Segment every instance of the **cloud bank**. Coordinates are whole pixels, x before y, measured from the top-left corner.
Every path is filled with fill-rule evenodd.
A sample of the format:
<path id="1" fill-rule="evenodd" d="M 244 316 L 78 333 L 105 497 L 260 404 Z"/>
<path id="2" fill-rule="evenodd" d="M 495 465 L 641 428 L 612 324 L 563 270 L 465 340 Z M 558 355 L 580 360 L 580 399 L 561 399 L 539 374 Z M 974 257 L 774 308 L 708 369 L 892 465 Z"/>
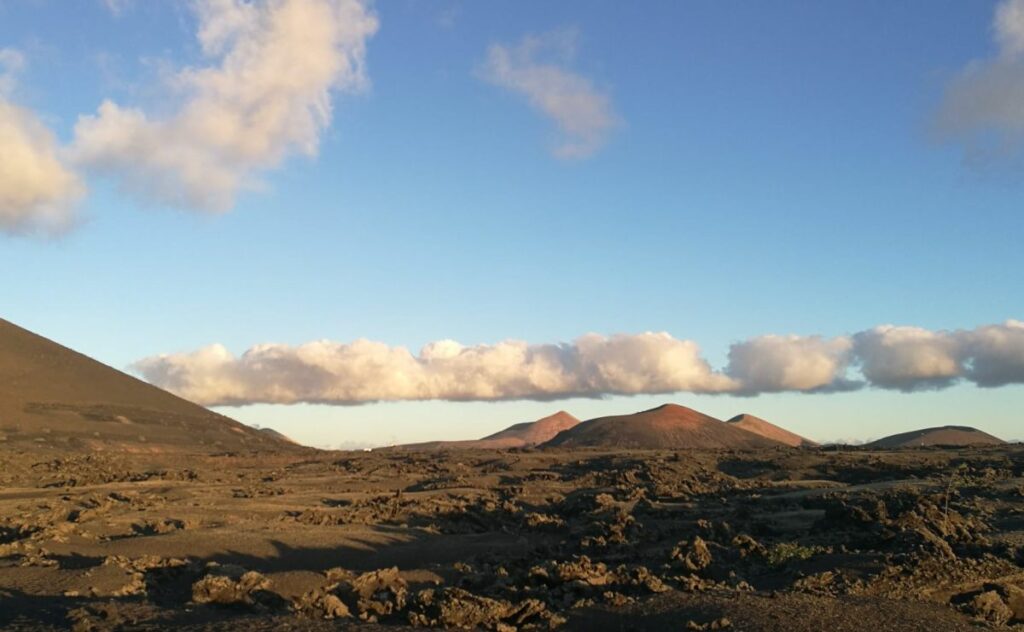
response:
<path id="1" fill-rule="evenodd" d="M 224 211 L 231 208 L 239 191 L 257 186 L 260 172 L 277 167 L 291 154 L 316 155 L 320 135 L 331 119 L 331 91 L 357 90 L 366 84 L 365 61 L 367 40 L 378 30 L 378 20 L 360 0 L 268 0 L 256 4 L 239 0 L 200 0 L 194 4 L 198 19 L 198 42 L 210 65 L 179 70 L 168 81 L 168 90 L 181 96 L 180 104 L 169 116 L 155 117 L 140 109 L 104 101 L 95 115 L 79 117 L 71 150 L 76 162 L 91 170 L 116 178 L 127 191 L 152 202 L 190 209 Z"/>
<path id="2" fill-rule="evenodd" d="M 964 335 L 950 335 L 944 332 L 934 332 L 916 327 L 899 327 L 884 325 L 853 335 L 855 354 L 860 359 L 863 376 L 872 384 L 884 388 L 908 391 L 920 389 L 940 388 L 948 386 L 963 375 L 965 355 Z"/>
<path id="3" fill-rule="evenodd" d="M 787 391 L 808 391 L 845 388 L 847 383 L 844 377 L 850 361 L 851 341 L 845 337 L 826 339 L 816 336 L 789 336 L 767 335 L 731 345 L 727 373 L 736 379 L 740 393 L 753 394 Z"/>
<path id="4" fill-rule="evenodd" d="M 312 403 L 355 404 L 384 400 L 469 400 L 548 399 L 605 394 L 663 393 L 679 391 L 720 392 L 734 387 L 730 378 L 712 371 L 693 342 L 675 339 L 665 333 L 648 333 L 630 336 L 583 336 L 571 344 L 532 345 L 518 341 L 466 347 L 450 339 L 429 343 L 416 356 L 406 349 L 362 339 L 348 344 L 326 341 L 313 342 L 294 347 L 273 344 L 257 345 L 236 358 L 220 344 L 189 353 L 152 357 L 137 362 L 132 368 L 153 383 L 205 405 L 234 405 L 256 403 Z"/>
<path id="5" fill-rule="evenodd" d="M 486 59 L 479 71 L 484 80 L 523 96 L 532 107 L 553 121 L 562 136 L 553 149 L 554 156 L 561 158 L 585 158 L 595 153 L 604 143 L 617 121 L 609 96 L 594 86 L 589 79 L 568 68 L 576 53 L 576 32 L 562 31 L 540 35 L 528 35 L 515 46 L 494 44 L 489 48 Z"/>
<path id="6" fill-rule="evenodd" d="M 24 57 L 16 50 L 5 48 L 0 50 L 0 231 L 11 233 L 58 233 L 70 227 L 74 222 L 76 205 L 86 190 L 80 178 L 66 166 L 60 154 L 60 147 L 54 136 L 34 113 L 13 103 L 10 99 L 15 87 L 17 76 L 25 64 Z"/>
<path id="7" fill-rule="evenodd" d="M 943 138 L 962 143 L 968 158 L 978 163 L 1015 154 L 1024 148 L 1024 0 L 1005 0 L 997 6 L 993 20 L 993 33 L 997 50 L 993 58 L 973 61 L 950 83 L 936 119 L 937 130 Z"/>
<path id="8" fill-rule="evenodd" d="M 154 356 L 138 361 L 131 368 L 152 383 L 203 405 L 226 405 L 311 403 L 353 405 L 379 401 L 418 400 L 483 401 L 526 399 L 539 400 L 638 394 L 697 393 L 747 395 L 776 392 L 827 392 L 868 386 L 905 391 L 940 388 L 965 380 L 985 388 L 1024 383 L 1024 322 L 1011 320 L 970 330 L 940 331 L 885 325 L 848 336 L 825 338 L 817 336 L 763 336 L 732 344 L 725 369 L 716 372 L 701 355 L 698 344 L 662 333 L 605 336 L 589 334 L 564 344 L 529 344 L 518 340 L 489 345 L 465 346 L 449 339 L 430 343 L 415 354 L 406 349 L 367 340 L 342 343 L 323 340 L 296 346 L 269 344 L 254 346 L 238 357 L 219 344 L 192 352 Z"/>

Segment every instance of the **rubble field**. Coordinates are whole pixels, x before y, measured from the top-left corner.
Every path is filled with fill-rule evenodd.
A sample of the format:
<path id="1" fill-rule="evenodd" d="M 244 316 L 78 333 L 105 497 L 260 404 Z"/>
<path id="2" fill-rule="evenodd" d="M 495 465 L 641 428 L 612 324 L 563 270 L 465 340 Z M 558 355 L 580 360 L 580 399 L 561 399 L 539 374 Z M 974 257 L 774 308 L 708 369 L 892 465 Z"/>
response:
<path id="1" fill-rule="evenodd" d="M 989 448 L 894 450 L 780 448 L 746 451 L 487 450 L 332 452 L 283 455 L 230 453 L 212 456 L 85 454 L 10 450 L 0 453 L 0 630 L 290 630 L 443 628 L 485 630 L 626 630 L 841 631 L 1024 629 L 1024 448 L 1005 446 Z"/>

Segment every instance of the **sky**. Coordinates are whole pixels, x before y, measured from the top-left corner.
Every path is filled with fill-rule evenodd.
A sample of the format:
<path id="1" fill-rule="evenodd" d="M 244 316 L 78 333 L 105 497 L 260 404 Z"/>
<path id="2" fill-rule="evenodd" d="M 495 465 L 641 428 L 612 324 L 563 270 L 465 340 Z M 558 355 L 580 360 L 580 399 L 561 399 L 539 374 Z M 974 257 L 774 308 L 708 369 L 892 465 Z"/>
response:
<path id="1" fill-rule="evenodd" d="M 870 2 L 520 2 L 304 0 L 0 0 L 0 316 L 247 423 L 273 427 L 309 445 L 351 447 L 482 435 L 563 409 L 583 418 L 637 411 L 671 400 L 725 418 L 748 411 L 816 440 L 863 440 L 933 424 L 969 424 L 1009 439 L 1024 439 L 1024 213 L 1024 0 Z"/>

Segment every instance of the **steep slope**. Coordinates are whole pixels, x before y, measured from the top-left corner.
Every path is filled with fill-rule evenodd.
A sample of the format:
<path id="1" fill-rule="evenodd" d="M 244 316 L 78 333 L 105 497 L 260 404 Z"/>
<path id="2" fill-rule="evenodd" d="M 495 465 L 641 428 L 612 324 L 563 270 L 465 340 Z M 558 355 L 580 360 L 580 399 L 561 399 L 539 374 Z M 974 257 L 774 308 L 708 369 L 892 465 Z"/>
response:
<path id="1" fill-rule="evenodd" d="M 479 442 L 507 442 L 527 446 L 538 445 L 552 439 L 561 432 L 579 424 L 580 420 L 565 411 L 560 411 L 554 414 L 535 421 L 516 424 L 497 433 L 483 438 Z"/>
<path id="2" fill-rule="evenodd" d="M 259 431 L 272 438 L 289 443 L 290 444 L 300 445 L 300 444 L 286 435 L 268 427 L 257 428 Z"/>
<path id="3" fill-rule="evenodd" d="M 605 417 L 589 420 L 559 434 L 543 446 L 568 448 L 583 447 L 627 448 L 640 449 L 713 449 L 718 448 L 741 449 L 775 447 L 782 445 L 778 442 L 758 435 L 683 406 L 668 404 L 649 410 L 627 415 Z"/>
<path id="4" fill-rule="evenodd" d="M 758 417 L 744 413 L 731 418 L 726 422 L 733 426 L 792 447 L 808 447 L 817 446 L 817 443 L 789 431 Z"/>
<path id="5" fill-rule="evenodd" d="M 182 399 L 6 321 L 0 318 L 0 446 L 70 449 L 111 449 L 142 452 L 219 452 L 224 451 L 296 449 L 287 443 Z"/>
<path id="6" fill-rule="evenodd" d="M 450 449 L 506 449 L 539 445 L 551 439 L 559 433 L 580 423 L 576 417 L 564 411 L 560 411 L 554 414 L 535 421 L 515 424 L 499 432 L 477 440 L 447 441 L 436 441 L 396 446 L 396 448 L 423 451 Z"/>
<path id="7" fill-rule="evenodd" d="M 864 447 L 875 448 L 893 448 L 935 446 L 967 446 L 1004 445 L 1005 441 L 972 427 L 964 426 L 943 426 L 923 429 L 892 435 L 869 443 Z"/>

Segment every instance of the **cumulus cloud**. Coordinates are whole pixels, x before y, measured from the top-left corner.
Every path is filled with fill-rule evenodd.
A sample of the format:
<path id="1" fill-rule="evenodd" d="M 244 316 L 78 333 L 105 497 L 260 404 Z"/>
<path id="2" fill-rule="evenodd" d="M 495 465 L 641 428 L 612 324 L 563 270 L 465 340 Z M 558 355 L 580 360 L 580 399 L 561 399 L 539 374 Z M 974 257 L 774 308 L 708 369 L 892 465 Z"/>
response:
<path id="1" fill-rule="evenodd" d="M 681 391 L 714 393 L 734 389 L 736 384 L 730 377 L 712 371 L 710 365 L 701 357 L 699 345 L 691 341 L 675 339 L 665 332 L 605 337 L 592 334 L 577 339 L 574 346 L 579 358 L 578 365 L 584 376 L 587 394 L 607 394 L 665 393 Z"/>
<path id="2" fill-rule="evenodd" d="M 571 344 L 531 345 L 517 340 L 490 345 L 464 346 L 449 339 L 428 344 L 415 355 L 406 349 L 361 339 L 348 344 L 320 340 L 295 347 L 275 344 L 255 346 L 237 358 L 218 344 L 194 352 L 151 357 L 137 362 L 132 368 L 154 384 L 206 405 L 308 402 L 312 403 L 355 404 L 385 400 L 450 400 L 454 401 L 524 399 L 544 400 L 578 396 L 593 397 L 608 394 L 664 393 L 681 391 L 720 392 L 735 388 L 731 378 L 713 372 L 693 342 L 675 339 L 664 333 L 645 333 L 637 335 L 585 335 Z"/>
<path id="3" fill-rule="evenodd" d="M 115 178 L 128 190 L 145 199 L 183 208 L 222 211 L 231 208 L 239 191 L 258 186 L 260 173 L 279 165 L 292 154 L 316 155 L 321 133 L 331 120 L 331 92 L 360 90 L 366 83 L 365 64 L 367 40 L 378 30 L 378 20 L 361 0 L 267 0 L 255 4 L 241 0 L 197 0 L 194 5 L 198 19 L 198 43 L 209 65 L 181 69 L 169 79 L 168 91 L 181 100 L 168 116 L 153 116 L 142 110 L 105 100 L 94 115 L 79 117 L 71 150 L 76 161 L 89 169 Z"/>
<path id="4" fill-rule="evenodd" d="M 497 43 L 490 46 L 486 59 L 480 70 L 481 77 L 489 82 L 522 95 L 532 107 L 551 119 L 559 129 L 561 138 L 552 151 L 559 158 L 585 158 L 596 152 L 604 143 L 617 121 L 609 96 L 595 86 L 592 81 L 569 68 L 576 52 L 576 32 L 562 31 L 541 35 L 528 35 L 514 47 Z"/>
<path id="5" fill-rule="evenodd" d="M 945 332 L 934 332 L 916 327 L 898 327 L 891 325 L 883 325 L 854 335 L 854 349 L 865 378 L 875 386 L 906 391 L 947 386 L 963 374 L 963 346 L 958 338 Z"/>
<path id="6" fill-rule="evenodd" d="M 1003 323 L 981 326 L 972 330 L 932 331 L 914 327 L 881 326 L 855 335 L 855 356 L 860 364 L 865 377 L 873 386 L 907 391 L 920 389 L 945 387 L 964 379 L 982 387 L 995 387 L 1013 384 L 1024 384 L 1024 321 L 1009 320 Z"/>
<path id="7" fill-rule="evenodd" d="M 993 22 L 993 29 L 997 52 L 992 58 L 973 61 L 950 83 L 936 119 L 937 129 L 944 138 L 961 142 L 972 160 L 1003 156 L 1018 152 L 1024 145 L 1024 0 L 1005 0 L 997 6 Z"/>
<path id="8" fill-rule="evenodd" d="M 517 340 L 488 345 L 465 346 L 451 339 L 428 343 L 416 355 L 405 348 L 367 340 L 341 343 L 324 340 L 296 346 L 273 344 L 256 345 L 238 357 L 219 344 L 192 352 L 154 356 L 136 362 L 131 368 L 156 385 L 204 405 L 241 405 L 257 403 L 316 403 L 351 405 L 379 401 L 415 400 L 484 401 L 523 399 L 542 400 L 613 395 L 691 393 L 750 395 L 783 391 L 825 393 L 870 386 L 905 391 L 945 387 L 964 380 L 986 387 L 1024 383 L 1024 322 L 1012 320 L 970 330 L 934 331 L 913 327 L 886 325 L 840 337 L 765 335 L 732 344 L 724 372 L 713 370 L 693 341 L 678 339 L 666 333 L 603 336 L 591 333 L 565 344 L 530 344 Z"/>
<path id="9" fill-rule="evenodd" d="M 983 326 L 972 331 L 958 332 L 956 336 L 963 348 L 966 361 L 965 376 L 982 387 L 995 387 L 1010 384 L 1024 384 L 1024 321 L 1009 320 L 1002 324 Z"/>
<path id="10" fill-rule="evenodd" d="M 13 103 L 10 98 L 15 86 L 16 76 L 24 66 L 24 58 L 17 50 L 0 48 L 0 231 L 11 233 L 59 233 L 74 224 L 76 205 L 86 190 L 79 177 L 62 162 L 59 145 L 51 132 L 34 113 Z"/>
<path id="11" fill-rule="evenodd" d="M 738 382 L 740 392 L 754 394 L 768 392 L 791 391 L 808 391 L 849 388 L 850 384 L 844 378 L 849 363 L 852 344 L 849 338 L 841 337 L 828 339 L 817 336 L 775 335 L 765 335 L 732 345 L 729 351 L 726 373 Z"/>

